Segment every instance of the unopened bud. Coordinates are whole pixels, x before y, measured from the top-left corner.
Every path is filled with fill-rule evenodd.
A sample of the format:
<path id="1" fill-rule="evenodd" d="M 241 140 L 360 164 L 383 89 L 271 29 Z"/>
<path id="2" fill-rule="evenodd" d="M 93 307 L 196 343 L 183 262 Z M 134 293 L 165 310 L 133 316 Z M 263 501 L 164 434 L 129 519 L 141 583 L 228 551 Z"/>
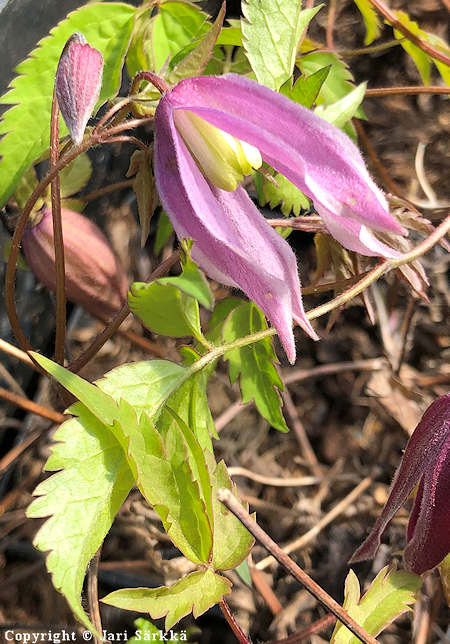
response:
<path id="1" fill-rule="evenodd" d="M 117 312 L 126 301 L 128 282 L 124 269 L 114 254 L 105 236 L 95 224 L 82 214 L 63 208 L 61 213 L 64 244 L 66 280 L 65 285 L 67 299 L 80 305 L 97 317 L 108 318 Z M 22 239 L 24 255 L 29 266 L 36 276 L 50 291 L 56 291 L 56 278 L 54 252 L 52 214 L 50 208 L 44 208 L 42 218 L 34 225 L 27 228 Z"/>
<path id="2" fill-rule="evenodd" d="M 98 99 L 102 82 L 103 58 L 100 52 L 89 45 L 83 35 L 75 32 L 68 40 L 61 55 L 58 65 L 55 84 L 56 94 L 60 110 L 73 140 L 76 145 L 81 143 L 87 123 Z"/>

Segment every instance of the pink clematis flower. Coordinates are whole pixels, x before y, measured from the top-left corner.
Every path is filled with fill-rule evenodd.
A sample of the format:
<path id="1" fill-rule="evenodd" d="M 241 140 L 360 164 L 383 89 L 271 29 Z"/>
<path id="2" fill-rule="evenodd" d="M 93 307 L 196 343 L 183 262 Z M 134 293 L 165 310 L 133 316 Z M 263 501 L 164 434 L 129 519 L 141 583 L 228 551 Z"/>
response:
<path id="1" fill-rule="evenodd" d="M 374 237 L 368 228 L 399 233 L 404 231 L 389 213 L 384 196 L 371 180 L 358 149 L 345 134 L 310 111 L 258 83 L 233 74 L 218 77 L 208 76 L 185 79 L 164 93 L 155 114 L 155 177 L 160 199 L 178 235 L 194 239 L 193 257 L 210 276 L 225 284 L 242 289 L 263 311 L 277 331 L 290 361 L 295 362 L 295 347 L 291 320 L 295 320 L 313 339 L 318 337 L 306 317 L 302 304 L 296 259 L 288 244 L 267 223 L 239 183 L 241 178 L 264 160 L 311 197 L 331 234 L 346 247 L 367 255 L 389 256 L 396 253 Z M 158 85 L 153 74 L 147 78 Z"/>
<path id="2" fill-rule="evenodd" d="M 382 512 L 365 542 L 357 549 L 349 562 L 354 562 L 373 558 L 380 544 L 382 535 L 394 515 L 403 504 L 415 486 L 420 481 L 408 527 L 407 535 L 408 543 L 404 553 L 405 566 L 408 570 L 420 574 L 438 565 L 450 551 L 450 393 L 435 400 L 426 411 L 411 437 L 393 481 L 388 499 Z"/>
<path id="3" fill-rule="evenodd" d="M 67 41 L 60 58 L 57 70 L 55 83 L 56 95 L 61 113 L 68 128 L 73 141 L 77 145 L 81 143 L 87 123 L 98 99 L 101 87 L 103 68 L 103 58 L 100 52 L 89 45 L 82 33 L 74 33 Z"/>

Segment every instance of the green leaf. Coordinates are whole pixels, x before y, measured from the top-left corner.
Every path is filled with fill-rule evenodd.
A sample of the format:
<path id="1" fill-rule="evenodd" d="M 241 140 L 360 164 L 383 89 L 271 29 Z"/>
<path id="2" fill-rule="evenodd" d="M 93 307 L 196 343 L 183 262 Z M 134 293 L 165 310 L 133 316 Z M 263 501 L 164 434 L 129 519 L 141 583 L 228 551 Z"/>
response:
<path id="1" fill-rule="evenodd" d="M 170 440 L 176 439 L 180 449 L 175 455 L 168 445 L 163 445 L 161 437 L 152 424 L 147 414 L 134 409 L 126 399 L 129 388 L 124 390 L 118 403 L 100 389 L 108 379 L 103 380 L 96 386 L 86 381 L 43 356 L 33 354 L 37 361 L 67 389 L 83 402 L 97 418 L 106 424 L 122 448 L 140 490 L 143 495 L 159 514 L 169 536 L 180 550 L 190 559 L 196 563 L 207 563 L 212 545 L 212 530 L 206 509 L 206 502 L 200 495 L 189 460 L 190 439 L 186 438 L 186 428 L 178 422 L 171 427 Z M 131 374 L 136 373 L 133 365 L 126 365 L 120 368 L 125 381 L 128 367 Z M 170 455 L 169 460 L 165 457 L 168 451 Z M 131 399 L 136 395 L 133 391 Z"/>
<path id="2" fill-rule="evenodd" d="M 204 368 L 187 379 L 167 400 L 166 405 L 180 416 L 192 430 L 203 450 L 207 450 L 212 452 L 212 447 L 211 436 L 218 437 L 208 403 L 206 391 L 206 386 L 209 375 L 209 370 Z M 167 434 L 167 423 L 172 421 L 169 415 L 162 413 L 157 422 L 158 431 L 164 436 Z"/>
<path id="3" fill-rule="evenodd" d="M 193 76 L 197 76 L 203 73 L 209 61 L 212 57 L 217 40 L 222 28 L 225 15 L 225 2 L 221 8 L 216 19 L 207 33 L 203 37 L 197 46 L 178 63 L 170 73 L 168 79 L 170 83 L 175 83 L 184 78 Z"/>
<path id="4" fill-rule="evenodd" d="M 412 58 L 419 72 L 424 84 L 426 85 L 430 84 L 431 68 L 431 58 L 416 45 L 406 38 L 404 34 L 401 31 L 394 29 L 394 37 L 399 40 L 402 47 Z M 407 13 L 400 11 L 393 11 L 398 20 L 414 34 L 421 38 L 423 34 L 417 23 L 415 21 L 411 21 Z"/>
<path id="5" fill-rule="evenodd" d="M 410 605 L 416 601 L 416 594 L 422 584 L 422 580 L 420 576 L 404 571 L 397 571 L 386 566 L 379 573 L 361 600 L 359 582 L 353 570 L 349 571 L 345 584 L 345 598 L 343 606 L 347 611 L 369 634 L 376 636 L 395 619 L 404 612 L 411 610 Z M 341 623 L 338 621 L 329 644 L 358 644 L 360 640 L 355 636 Z"/>
<path id="6" fill-rule="evenodd" d="M 317 107 L 315 111 L 320 117 L 336 126 L 337 127 L 342 128 L 356 114 L 364 98 L 367 83 L 363 82 L 351 91 L 344 97 L 333 103 L 326 106 L 322 104 Z"/>
<path id="7" fill-rule="evenodd" d="M 173 232 L 173 228 L 171 223 L 165 211 L 162 210 L 159 217 L 158 225 L 155 240 L 154 247 L 154 251 L 155 255 L 159 255 L 164 247 L 168 241 Z"/>
<path id="8" fill-rule="evenodd" d="M 196 6 L 185 2 L 170 1 L 159 5 L 159 13 L 152 19 L 149 30 L 149 55 L 152 71 L 159 71 L 163 65 L 183 48 L 199 38 L 207 32 L 210 26 L 207 20 L 207 15 Z"/>
<path id="9" fill-rule="evenodd" d="M 217 498 L 217 493 L 220 487 L 230 490 L 237 498 L 236 486 L 232 483 L 225 465 L 222 460 L 215 468 L 213 476 L 213 484 L 212 495 L 214 516 L 213 549 L 212 564 L 215 570 L 226 570 L 236 568 L 248 555 L 254 542 L 253 537 L 236 517 Z M 243 504 L 244 508 L 248 510 L 247 504 Z"/>
<path id="10" fill-rule="evenodd" d="M 135 632 L 139 632 L 139 637 L 135 635 L 128 639 L 127 644 L 134 644 L 137 642 L 148 641 L 152 641 L 153 634 L 155 637 L 153 641 L 158 641 L 158 637 L 160 640 L 161 632 L 154 624 L 153 625 L 150 621 L 143 618 L 139 618 L 134 620 Z M 148 637 L 145 636 L 148 634 Z"/>
<path id="11" fill-rule="evenodd" d="M 329 105 L 346 96 L 350 91 L 354 89 L 353 81 L 353 77 L 346 64 L 337 55 L 332 52 L 327 52 L 320 51 L 316 52 L 312 52 L 300 56 L 297 60 L 297 65 L 303 74 L 310 75 L 325 67 L 332 66 L 325 80 L 321 86 L 319 94 L 319 101 Z M 364 113 L 361 108 L 357 113 L 358 118 L 364 118 Z"/>
<path id="12" fill-rule="evenodd" d="M 126 400 L 133 408 L 139 421 L 140 416 L 145 413 L 150 417 L 156 416 L 167 399 L 172 393 L 174 389 L 186 376 L 186 369 L 172 362 L 164 360 L 152 360 L 122 365 L 110 371 L 102 378 L 95 383 L 102 391 L 107 394 L 117 403 L 122 399 Z"/>
<path id="13" fill-rule="evenodd" d="M 449 607 L 450 605 L 450 555 L 449 553 L 439 565 L 438 568 L 441 580 L 442 587 L 446 601 Z"/>
<path id="14" fill-rule="evenodd" d="M 153 619 L 165 617 L 165 630 L 169 629 L 183 617 L 192 612 L 195 619 L 212 606 L 220 602 L 223 596 L 230 593 L 231 584 L 228 580 L 208 569 L 191 573 L 171 586 L 164 586 L 156 589 L 140 588 L 124 589 L 112 592 L 100 601 L 116 607 L 150 614 Z"/>
<path id="15" fill-rule="evenodd" d="M 364 43 L 365 45 L 369 45 L 380 36 L 381 30 L 381 22 L 378 14 L 373 5 L 367 0 L 354 0 L 355 3 L 362 15 L 365 24 L 366 32 Z"/>
<path id="16" fill-rule="evenodd" d="M 281 431 L 287 432 L 288 428 L 281 412 L 281 400 L 278 390 L 283 390 L 283 385 L 279 375 L 274 365 L 276 358 L 272 345 L 271 338 L 266 338 L 250 345 L 224 353 L 224 358 L 229 361 L 229 374 L 232 385 L 240 374 L 240 385 L 243 403 L 254 399 L 257 409 L 270 424 Z M 243 304 L 231 312 L 225 324 L 223 331 L 224 338 L 227 343 L 267 328 L 266 322 L 262 313 L 252 302 Z"/>
<path id="17" fill-rule="evenodd" d="M 149 283 L 141 283 L 137 282 L 132 284 L 128 296 L 128 301 L 131 311 L 140 318 L 145 325 L 154 332 L 171 337 L 201 336 L 198 302 L 192 297 L 187 295 L 176 286 L 176 278 L 166 278 Z"/>
<path id="18" fill-rule="evenodd" d="M 103 2 L 84 6 L 68 15 L 68 17 L 51 30 L 50 35 L 41 40 L 30 56 L 15 69 L 19 75 L 11 82 L 9 91 L 0 99 L 0 103 L 13 105 L 3 116 L 0 122 L 0 133 L 5 135 L 0 142 L 0 206 L 4 204 L 13 192 L 22 175 L 32 163 L 49 148 L 50 116 L 54 81 L 57 64 L 64 45 L 70 35 L 75 32 L 82 32 L 92 47 L 99 50 L 104 58 L 103 83 L 97 107 L 115 95 L 120 85 L 122 65 L 132 28 L 135 9 L 127 4 Z M 65 124 L 61 120 L 61 135 L 68 133 Z"/>
<path id="19" fill-rule="evenodd" d="M 450 67 L 430 56 L 405 37 L 403 33 L 398 30 L 394 29 L 394 37 L 399 40 L 402 47 L 412 58 L 416 66 L 425 85 L 429 85 L 431 76 L 431 62 L 435 63 L 444 81 L 450 85 Z M 411 20 L 406 12 L 397 10 L 393 12 L 400 23 L 404 25 L 409 31 L 448 56 L 450 53 L 450 48 L 442 39 L 421 29 L 415 21 Z"/>
<path id="20" fill-rule="evenodd" d="M 207 309 L 212 310 L 214 302 L 214 298 L 204 273 L 198 268 L 197 264 L 193 261 L 188 253 L 185 253 L 182 259 L 182 273 L 176 278 L 176 281 L 168 282 L 176 285 L 184 293 L 193 297 Z M 170 278 L 163 278 L 158 282 L 165 283 L 163 279 L 172 279 Z"/>
<path id="21" fill-rule="evenodd" d="M 322 86 L 326 79 L 331 68 L 331 64 L 318 70 L 309 76 L 301 75 L 292 87 L 289 79 L 280 89 L 280 93 L 284 95 L 307 108 L 312 108 L 316 100 Z"/>
<path id="22" fill-rule="evenodd" d="M 321 6 L 301 11 L 301 0 L 245 0 L 242 4 L 242 12 L 245 18 L 241 20 L 241 26 L 243 37 L 243 44 L 249 61 L 258 81 L 274 90 L 278 90 L 285 81 L 290 78 L 293 72 L 299 39 L 302 33 Z"/>
<path id="23" fill-rule="evenodd" d="M 108 532 L 114 517 L 120 508 L 134 483 L 134 479 L 121 447 L 111 432 L 81 404 L 77 403 L 70 408 L 69 412 L 79 416 L 63 423 L 55 433 L 51 454 L 45 466 L 46 471 L 59 471 L 37 486 L 34 494 L 39 496 L 28 508 L 27 515 L 34 518 L 49 517 L 37 533 L 34 541 L 35 547 L 48 553 L 46 565 L 52 576 L 54 585 L 65 597 L 75 615 L 85 627 L 94 630 L 82 607 L 80 599 L 86 568 Z"/>
<path id="24" fill-rule="evenodd" d="M 309 200 L 303 192 L 281 174 L 274 171 L 267 166 L 266 168 L 272 175 L 278 185 L 275 185 L 265 177 L 258 173 L 254 172 L 254 180 L 258 198 L 259 205 L 262 206 L 269 204 L 270 208 L 275 208 L 280 204 L 281 211 L 286 217 L 293 213 L 297 216 L 300 214 L 301 210 L 309 208 L 310 204 Z"/>
<path id="25" fill-rule="evenodd" d="M 230 313 L 235 309 L 243 304 L 243 300 L 236 297 L 228 297 L 218 302 L 216 305 L 209 321 L 209 328 L 206 337 L 211 343 L 217 346 L 223 344 L 225 341 L 222 333 L 224 324 Z"/>

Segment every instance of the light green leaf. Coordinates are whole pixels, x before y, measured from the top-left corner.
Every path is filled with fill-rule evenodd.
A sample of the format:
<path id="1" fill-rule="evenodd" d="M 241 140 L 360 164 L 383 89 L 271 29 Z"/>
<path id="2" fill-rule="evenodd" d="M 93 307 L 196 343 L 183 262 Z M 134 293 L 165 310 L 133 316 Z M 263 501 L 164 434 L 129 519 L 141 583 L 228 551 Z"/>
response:
<path id="1" fill-rule="evenodd" d="M 150 360 L 122 365 L 110 371 L 102 378 L 95 382 L 97 386 L 117 403 L 122 399 L 126 400 L 133 408 L 139 420 L 144 411 L 151 418 L 158 414 L 162 406 L 181 380 L 185 377 L 186 369 L 172 362 L 164 360 Z"/>
<path id="2" fill-rule="evenodd" d="M 364 43 L 365 45 L 369 45 L 380 36 L 381 30 L 381 22 L 378 13 L 372 4 L 367 0 L 354 0 L 355 3 L 362 15 L 365 24 L 366 32 Z"/>
<path id="3" fill-rule="evenodd" d="M 281 174 L 274 171 L 267 166 L 266 168 L 272 175 L 278 185 L 275 185 L 265 177 L 258 173 L 254 172 L 254 180 L 258 198 L 259 205 L 262 206 L 269 204 L 270 208 L 276 208 L 280 203 L 280 208 L 283 215 L 287 217 L 292 213 L 298 216 L 303 209 L 308 209 L 310 205 L 309 200 L 303 192 Z"/>
<path id="4" fill-rule="evenodd" d="M 204 368 L 187 379 L 167 400 L 166 405 L 180 416 L 192 430 L 203 450 L 207 450 L 212 452 L 212 447 L 211 436 L 216 438 L 218 437 L 208 403 L 206 392 L 206 386 L 209 375 L 209 370 Z M 157 427 L 163 438 L 166 434 L 167 430 L 167 422 L 171 422 L 171 418 L 166 414 L 163 413 L 157 421 Z"/>
<path id="5" fill-rule="evenodd" d="M 45 466 L 46 471 L 60 470 L 38 486 L 33 494 L 40 496 L 29 507 L 27 513 L 29 517 L 49 517 L 37 533 L 34 543 L 37 548 L 45 552 L 50 551 L 46 561 L 47 569 L 51 573 L 54 585 L 65 597 L 75 615 L 85 627 L 94 630 L 82 607 L 80 599 L 86 568 L 105 537 L 115 516 L 135 482 L 122 449 L 111 432 L 81 404 L 77 403 L 70 408 L 70 412 L 79 416 L 63 423 L 55 433 L 52 453 Z"/>
<path id="6" fill-rule="evenodd" d="M 139 631 L 139 637 L 135 635 L 129 639 L 128 638 L 127 644 L 136 644 L 136 642 L 148 641 L 152 641 L 151 637 L 155 636 L 154 641 L 158 641 L 157 638 L 160 638 L 161 632 L 157 627 L 148 620 L 143 618 L 139 618 L 134 620 L 135 632 L 138 633 Z"/>
<path id="7" fill-rule="evenodd" d="M 404 612 L 411 610 L 410 605 L 416 601 L 416 594 L 422 583 L 421 577 L 414 574 L 385 567 L 380 571 L 368 590 L 360 601 L 360 594 L 359 583 L 354 572 L 350 570 L 345 583 L 345 594 L 344 607 L 347 611 L 369 634 L 376 636 L 395 619 Z M 337 622 L 331 639 L 330 644 L 358 644 L 360 640 L 355 636 L 341 623 Z"/>
<path id="8" fill-rule="evenodd" d="M 258 81 L 274 90 L 278 90 L 285 81 L 290 78 L 293 72 L 299 39 L 303 31 L 321 6 L 301 11 L 301 0 L 245 0 L 242 4 L 242 12 L 245 18 L 241 20 L 241 26 L 243 37 L 243 44 L 249 61 Z"/>
<path id="9" fill-rule="evenodd" d="M 159 12 L 151 21 L 148 34 L 149 42 L 149 55 L 152 71 L 159 71 L 163 65 L 183 48 L 199 38 L 207 32 L 210 26 L 207 20 L 207 15 L 196 6 L 185 2 L 170 1 L 159 4 Z"/>
<path id="10" fill-rule="evenodd" d="M 283 385 L 279 375 L 274 365 L 276 358 L 272 345 L 271 338 L 266 338 L 247 346 L 224 353 L 224 358 L 229 361 L 229 374 L 232 385 L 240 374 L 240 385 L 243 403 L 254 399 L 257 409 L 270 424 L 281 431 L 287 432 L 288 428 L 281 412 L 281 402 L 279 391 L 283 389 Z M 267 328 L 266 322 L 262 313 L 252 302 L 243 304 L 231 312 L 223 329 L 223 336 L 227 343 Z"/>
<path id="11" fill-rule="evenodd" d="M 164 586 L 156 589 L 138 588 L 124 589 L 112 592 L 100 601 L 121 608 L 150 614 L 153 619 L 165 617 L 165 630 L 169 629 L 183 617 L 192 612 L 195 619 L 212 606 L 220 602 L 223 596 L 230 593 L 231 584 L 228 580 L 208 569 L 191 573 L 170 587 Z"/>
<path id="12" fill-rule="evenodd" d="M 239 20 L 235 22 L 239 23 L 234 26 L 226 27 L 222 29 L 217 40 L 217 45 L 226 45 L 238 47 L 242 47 L 242 33 Z"/>
<path id="13" fill-rule="evenodd" d="M 326 79 L 331 68 L 331 64 L 318 70 L 309 76 L 301 75 L 292 87 L 289 79 L 280 89 L 280 93 L 284 95 L 307 108 L 312 108 L 316 100 L 322 86 Z"/>
<path id="14" fill-rule="evenodd" d="M 398 30 L 394 29 L 394 37 L 399 40 L 402 47 L 412 58 L 416 66 L 425 85 L 429 85 L 431 78 L 431 62 L 435 63 L 445 82 L 450 85 L 450 67 L 430 56 L 405 37 L 403 33 Z M 409 31 L 448 56 L 450 53 L 450 48 L 442 39 L 421 29 L 415 21 L 411 20 L 406 12 L 397 10 L 393 12 L 400 23 L 404 25 Z"/>
<path id="15" fill-rule="evenodd" d="M 356 113 L 364 98 L 367 83 L 363 82 L 351 91 L 344 97 L 333 103 L 328 105 L 320 105 L 315 109 L 316 114 L 325 120 L 331 123 L 337 127 L 342 128 Z"/>
<path id="16" fill-rule="evenodd" d="M 49 147 L 51 103 L 56 69 L 61 52 L 69 36 L 76 32 L 82 32 L 92 47 L 98 49 L 104 57 L 104 66 L 102 87 L 97 107 L 116 94 L 120 85 L 122 64 L 132 29 L 135 9 L 127 4 L 103 2 L 84 6 L 70 14 L 51 31 L 50 35 L 41 40 L 30 56 L 15 69 L 19 75 L 11 82 L 9 91 L 0 99 L 0 103 L 13 105 L 3 116 L 0 122 L 0 133 L 5 135 L 0 141 L 0 206 L 6 202 L 25 171 Z M 61 120 L 61 135 L 68 133 L 65 124 Z"/>
<path id="17" fill-rule="evenodd" d="M 412 58 L 419 72 L 424 84 L 430 84 L 431 66 L 431 58 L 416 45 L 406 38 L 404 34 L 401 31 L 394 29 L 394 37 L 399 40 L 402 47 Z M 407 13 L 400 11 L 393 11 L 399 21 L 415 35 L 419 36 L 419 39 L 422 35 L 422 31 L 415 21 L 411 21 Z"/>
<path id="18" fill-rule="evenodd" d="M 172 278 L 162 278 L 158 283 L 166 283 L 175 284 L 180 290 L 194 298 L 207 309 L 212 310 L 214 302 L 214 298 L 208 283 L 203 272 L 198 268 L 197 264 L 193 261 L 187 252 L 182 259 L 182 274 L 173 279 L 177 281 L 166 282 L 165 280 Z"/>
<path id="19" fill-rule="evenodd" d="M 310 75 L 325 67 L 332 66 L 325 80 L 321 86 L 317 102 L 324 103 L 327 105 L 331 104 L 344 97 L 354 88 L 353 82 L 353 77 L 347 65 L 333 52 L 328 52 L 319 51 L 308 53 L 297 58 L 297 65 L 303 74 Z M 355 115 L 359 118 L 364 118 L 364 112 L 360 108 Z"/>
<path id="20" fill-rule="evenodd" d="M 197 76 L 203 73 L 209 61 L 212 57 L 215 45 L 222 28 L 225 15 L 225 4 L 223 4 L 216 19 L 208 31 L 200 41 L 198 45 L 179 62 L 170 73 L 168 79 L 170 83 L 175 83 L 184 78 L 193 76 Z"/>
<path id="21" fill-rule="evenodd" d="M 212 494 L 214 517 L 213 548 L 212 564 L 215 570 L 225 570 L 232 569 L 239 565 L 248 555 L 254 542 L 253 537 L 242 524 L 217 498 L 217 493 L 220 487 L 230 490 L 237 498 L 236 486 L 232 483 L 225 465 L 222 460 L 215 468 L 213 476 L 213 485 Z M 247 511 L 247 505 L 243 504 Z"/>
<path id="22" fill-rule="evenodd" d="M 209 327 L 206 336 L 211 343 L 217 346 L 222 344 L 225 342 L 222 331 L 225 321 L 233 310 L 242 305 L 244 301 L 242 299 L 235 297 L 228 297 L 218 302 L 216 305 L 209 321 Z"/>
<path id="23" fill-rule="evenodd" d="M 193 297 L 187 295 L 176 286 L 176 278 L 164 278 L 164 282 L 160 280 L 149 283 L 141 283 L 137 282 L 132 284 L 128 296 L 128 301 L 131 311 L 140 318 L 145 325 L 156 333 L 173 337 L 181 337 L 188 336 L 201 337 L 198 303 Z"/>

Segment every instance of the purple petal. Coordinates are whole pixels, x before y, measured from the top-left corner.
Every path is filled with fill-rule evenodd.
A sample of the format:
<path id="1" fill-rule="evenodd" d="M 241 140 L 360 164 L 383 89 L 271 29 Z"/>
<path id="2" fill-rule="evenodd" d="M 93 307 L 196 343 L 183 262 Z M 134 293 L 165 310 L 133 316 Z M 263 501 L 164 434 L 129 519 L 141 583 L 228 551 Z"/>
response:
<path id="1" fill-rule="evenodd" d="M 433 568 L 441 562 L 450 551 L 450 430 L 447 435 L 434 463 L 430 462 L 421 480 L 408 528 L 408 544 L 405 550 L 404 557 L 406 568 L 417 574 L 422 573 Z"/>
<path id="2" fill-rule="evenodd" d="M 179 108 L 190 110 L 204 118 L 212 124 L 259 149 L 264 160 L 281 173 L 313 199 L 316 206 L 333 216 L 356 220 L 371 228 L 403 234 L 404 230 L 390 214 L 384 196 L 371 179 L 358 149 L 345 134 L 307 109 L 255 82 L 237 75 L 229 74 L 221 77 L 197 77 L 183 80 L 169 92 L 170 101 Z"/>
<path id="3" fill-rule="evenodd" d="M 367 539 L 356 551 L 350 560 L 352 562 L 373 558 L 380 544 L 383 533 L 392 518 L 405 501 L 421 477 L 425 474 L 424 491 L 421 502 L 427 504 L 431 499 L 425 496 L 425 491 L 428 495 L 434 486 L 429 477 L 434 477 L 434 465 L 440 462 L 440 455 L 447 441 L 450 430 L 450 393 L 435 400 L 426 411 L 411 437 L 408 443 L 400 465 L 397 470 L 393 481 L 388 499 L 381 513 Z M 417 553 L 417 543 L 421 538 L 415 534 L 418 530 L 414 530 L 415 541 L 412 547 L 413 552 Z M 440 518 L 448 527 L 448 513 L 446 519 Z M 447 499 L 450 498 L 450 492 L 447 485 Z M 430 526 L 431 531 L 436 528 Z M 425 510 L 423 516 L 427 515 Z M 413 523 L 415 523 L 416 514 Z"/>
<path id="4" fill-rule="evenodd" d="M 228 285 L 241 288 L 263 311 L 277 330 L 290 361 L 295 361 L 295 346 L 292 328 L 293 317 L 313 338 L 317 337 L 305 315 L 302 304 L 296 259 L 288 244 L 269 226 L 244 190 L 239 187 L 235 192 L 226 192 L 212 186 L 206 181 L 176 130 L 173 120 L 173 109 L 169 92 L 160 102 L 155 117 L 155 175 L 159 195 L 178 235 L 194 239 L 193 256 L 210 276 Z"/>
<path id="5" fill-rule="evenodd" d="M 72 139 L 76 145 L 81 143 L 87 123 L 98 99 L 101 87 L 103 66 L 103 58 L 100 52 L 90 46 L 82 34 L 76 32 L 68 40 L 61 55 L 57 69 L 55 85 L 57 99 L 62 115 L 71 135 Z"/>

